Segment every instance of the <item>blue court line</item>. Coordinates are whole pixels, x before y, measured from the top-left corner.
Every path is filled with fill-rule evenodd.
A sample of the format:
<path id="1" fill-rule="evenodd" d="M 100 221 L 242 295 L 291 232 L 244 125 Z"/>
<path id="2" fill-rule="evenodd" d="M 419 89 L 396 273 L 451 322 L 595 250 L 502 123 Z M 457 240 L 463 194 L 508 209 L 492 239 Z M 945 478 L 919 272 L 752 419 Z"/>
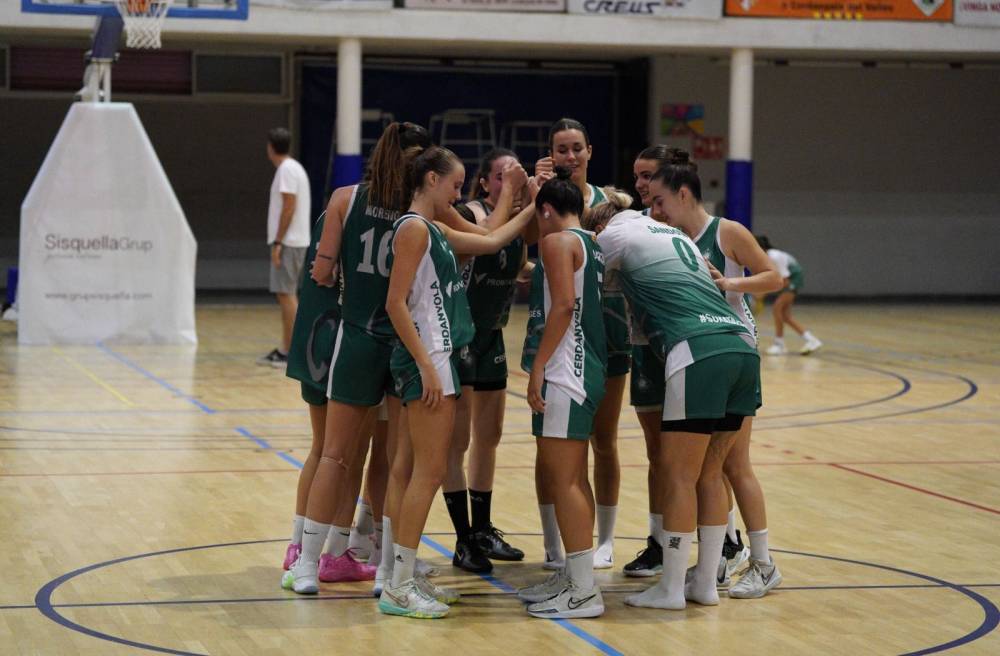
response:
<path id="1" fill-rule="evenodd" d="M 96 346 L 105 353 L 116 359 L 120 362 L 171 392 L 177 397 L 181 398 L 194 405 L 207 414 L 214 414 L 217 412 L 192 396 L 187 394 L 159 377 L 153 374 L 122 354 L 118 353 L 99 341 Z"/>
<path id="2" fill-rule="evenodd" d="M 231 604 L 308 601 L 350 601 L 371 599 L 369 592 L 344 595 L 289 596 L 275 597 L 240 598 L 191 599 L 136 601 L 86 602 L 57 604 L 52 604 L 53 608 L 63 609 L 116 607 Z M 927 583 L 928 584 L 895 584 L 791 586 L 779 587 L 780 593 L 803 591 L 901 590 L 918 589 L 935 589 L 950 590 L 951 586 Z M 490 582 L 496 582 L 499 592 L 479 592 L 463 593 L 463 598 L 495 597 L 504 597 L 516 593 L 514 588 L 487 574 L 480 577 Z M 602 587 L 602 595 L 621 595 L 641 592 L 644 588 L 609 589 Z M 22 604 L 18 605 L 0 605 L 0 610 L 27 610 L 38 609 L 35 604 Z M 964 588 L 1000 588 L 1000 583 L 980 583 L 978 584 L 955 584 Z"/>
<path id="3" fill-rule="evenodd" d="M 572 624 L 567 620 L 560 619 L 551 621 L 609 656 L 624 656 L 623 653 L 586 631 Z M 517 592 L 512 586 L 490 575 L 478 574 L 480 578 L 506 593 L 512 593 Z M 424 535 L 421 541 L 446 557 L 451 558 L 454 554 L 444 546 Z"/>
<path id="4" fill-rule="evenodd" d="M 205 656 L 191 652 L 186 652 L 128 640 L 97 631 L 70 621 L 55 609 L 63 607 L 85 606 L 81 604 L 56 605 L 51 603 L 51 597 L 60 586 L 78 576 L 95 570 L 130 561 L 146 558 L 215 548 L 285 542 L 285 539 L 270 539 L 185 547 L 129 556 L 87 566 L 63 575 L 49 582 L 38 591 L 35 598 L 35 607 L 48 618 L 66 628 L 103 640 L 147 650 L 186 656 Z M 968 586 L 952 583 L 923 574 L 880 564 L 810 553 L 779 549 L 771 551 L 853 564 L 892 572 L 924 580 L 932 584 L 926 587 L 941 587 L 951 589 L 975 600 L 985 610 L 986 618 L 979 628 L 955 640 L 906 655 L 911 656 L 934 653 L 969 643 L 986 635 L 995 628 L 1000 617 L 1000 609 L 987 599 L 970 590 Z M 836 589 L 836 586 L 809 586 L 801 589 Z M 165 602 L 125 602 L 129 605 L 150 605 Z M 431 541 L 438 552 L 447 553 L 447 549 L 435 542 Z M 976 587 L 1000 587 L 1000 584 L 976 584 Z M 303 601 L 309 598 L 289 596 L 290 600 Z M 843 586 L 847 589 L 871 586 Z M 571 625 L 566 630 L 572 630 L 578 628 Z M 231 601 L 240 604 L 240 599 Z M 97 605 L 113 605 L 107 603 Z"/>
<path id="5" fill-rule="evenodd" d="M 238 427 L 234 430 L 241 435 L 249 439 L 265 450 L 270 451 L 290 464 L 298 469 L 302 469 L 304 463 L 295 458 L 286 452 L 274 449 L 267 441 L 254 435 L 244 427 Z"/>

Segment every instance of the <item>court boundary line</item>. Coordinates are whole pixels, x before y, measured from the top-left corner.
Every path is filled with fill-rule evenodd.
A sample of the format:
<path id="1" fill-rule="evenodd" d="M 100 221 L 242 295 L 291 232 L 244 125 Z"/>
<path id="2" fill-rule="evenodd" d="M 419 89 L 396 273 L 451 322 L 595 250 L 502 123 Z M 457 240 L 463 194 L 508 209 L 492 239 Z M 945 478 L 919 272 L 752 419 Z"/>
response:
<path id="1" fill-rule="evenodd" d="M 156 383 L 174 394 L 176 398 L 181 398 L 197 407 L 203 412 L 207 414 L 214 414 L 217 412 L 193 396 L 188 394 L 147 370 L 126 356 L 117 352 L 106 345 L 102 342 L 98 342 L 96 346 L 99 350 L 112 357 L 133 370 Z"/>
<path id="2" fill-rule="evenodd" d="M 892 479 L 839 464 L 834 463 L 829 465 L 830 467 L 870 478 L 945 500 L 951 501 L 960 504 L 977 509 L 1000 515 L 1000 510 L 965 500 L 940 493 L 903 482 Z"/>

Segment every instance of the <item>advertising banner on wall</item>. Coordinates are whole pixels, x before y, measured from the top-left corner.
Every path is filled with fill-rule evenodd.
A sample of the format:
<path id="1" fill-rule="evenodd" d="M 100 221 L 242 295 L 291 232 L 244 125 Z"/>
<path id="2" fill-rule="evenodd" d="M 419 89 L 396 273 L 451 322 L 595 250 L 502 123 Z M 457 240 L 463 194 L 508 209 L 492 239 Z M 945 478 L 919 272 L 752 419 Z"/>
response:
<path id="1" fill-rule="evenodd" d="M 393 6 L 393 0 L 251 0 L 251 6 L 268 6 L 288 8 L 309 11 L 368 10 L 390 10 Z"/>
<path id="2" fill-rule="evenodd" d="M 703 0 L 568 0 L 568 12 L 574 14 L 606 15 L 611 14 L 620 15 L 653 16 L 667 18 L 712 20 L 722 18 L 722 3 Z"/>
<path id="3" fill-rule="evenodd" d="M 1000 27 L 1000 0 L 956 0 L 955 7 L 955 23 L 959 25 L 972 26 Z"/>
<path id="4" fill-rule="evenodd" d="M 19 258 L 20 264 L 18 343 L 23 344 L 92 344 L 106 340 L 133 343 L 195 344 L 194 282 L 197 245 L 179 203 L 133 106 L 127 103 L 78 103 L 73 104 L 22 205 Z"/>
<path id="5" fill-rule="evenodd" d="M 725 15 L 733 17 L 764 17 L 842 20 L 894 20 L 947 22 L 953 19 L 953 0 L 725 0 Z"/>
<path id="6" fill-rule="evenodd" d="M 566 11 L 566 0 L 404 0 L 404 8 L 411 9 L 468 10 L 473 11 L 543 12 L 562 13 Z"/>

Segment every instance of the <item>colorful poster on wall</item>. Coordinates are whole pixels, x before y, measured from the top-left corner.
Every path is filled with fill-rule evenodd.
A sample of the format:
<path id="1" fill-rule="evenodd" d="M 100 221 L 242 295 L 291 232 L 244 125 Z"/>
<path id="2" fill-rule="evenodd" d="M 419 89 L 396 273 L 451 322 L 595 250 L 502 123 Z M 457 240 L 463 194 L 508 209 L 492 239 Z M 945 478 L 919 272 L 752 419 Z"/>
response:
<path id="1" fill-rule="evenodd" d="M 533 12 L 548 12 L 561 13 L 566 11 L 566 0 L 404 0 L 404 7 L 408 9 L 428 9 L 451 10 L 486 11 Z"/>
<path id="2" fill-rule="evenodd" d="M 953 0 L 725 0 L 725 15 L 735 17 L 766 17 L 841 20 L 895 20 L 949 22 L 953 18 Z"/>
<path id="3" fill-rule="evenodd" d="M 704 105 L 684 103 L 666 103 L 661 106 L 660 125 L 660 135 L 665 136 L 681 136 L 704 133 L 704 120 L 705 114 Z"/>
<path id="4" fill-rule="evenodd" d="M 666 18 L 714 20 L 722 17 L 722 6 L 720 2 L 712 2 L 704 0 L 568 0 L 568 12 L 572 14 L 605 15 L 611 14 L 618 15 L 650 16 Z"/>
<path id="5" fill-rule="evenodd" d="M 1000 0 L 956 0 L 955 7 L 955 23 L 959 25 L 970 26 L 1000 27 Z"/>

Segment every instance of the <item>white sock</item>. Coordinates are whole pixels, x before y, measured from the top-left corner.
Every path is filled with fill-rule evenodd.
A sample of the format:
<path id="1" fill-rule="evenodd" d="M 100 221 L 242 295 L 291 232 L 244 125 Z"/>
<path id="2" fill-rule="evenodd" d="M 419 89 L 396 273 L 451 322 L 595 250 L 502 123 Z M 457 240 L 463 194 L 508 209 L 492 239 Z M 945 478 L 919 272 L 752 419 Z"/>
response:
<path id="1" fill-rule="evenodd" d="M 662 514 L 649 513 L 649 535 L 653 537 L 654 541 L 662 547 L 662 541 L 663 523 Z"/>
<path id="2" fill-rule="evenodd" d="M 304 563 L 317 563 L 330 530 L 330 525 L 317 522 L 306 518 L 304 522 L 302 544 L 302 550 L 301 557 Z"/>
<path id="3" fill-rule="evenodd" d="M 336 558 L 341 556 L 348 550 L 351 531 L 350 527 L 345 527 L 331 526 L 327 543 L 326 553 Z"/>
<path id="4" fill-rule="evenodd" d="M 768 530 L 764 529 L 760 531 L 747 532 L 750 544 L 751 556 L 753 560 L 769 563 L 771 562 L 769 553 L 768 542 Z"/>
<path id="5" fill-rule="evenodd" d="M 818 341 L 815 337 L 811 332 L 811 331 L 808 330 L 803 333 L 802 337 L 807 341 Z"/>
<path id="6" fill-rule="evenodd" d="M 374 520 L 370 505 L 362 501 L 358 506 L 356 514 L 355 525 L 358 533 L 364 536 L 368 536 L 372 533 Z"/>
<path id="7" fill-rule="evenodd" d="M 774 345 L 779 346 L 784 346 L 784 338 L 782 337 L 775 337 L 774 340 Z"/>
<path id="8" fill-rule="evenodd" d="M 560 534 L 556 516 L 554 504 L 539 505 L 543 534 L 543 541 L 546 554 L 552 559 L 559 560 L 563 553 Z"/>
<path id="9" fill-rule="evenodd" d="M 294 544 L 301 545 L 304 525 L 305 521 L 305 517 L 301 515 L 295 515 L 293 522 L 293 530 L 291 539 L 291 543 Z"/>
<path id="10" fill-rule="evenodd" d="M 590 590 L 594 585 L 593 554 L 593 549 L 585 550 L 567 554 L 566 559 L 566 573 L 569 579 L 574 585 L 582 590 Z"/>
<path id="11" fill-rule="evenodd" d="M 383 527 L 381 555 L 381 562 L 379 566 L 385 575 L 389 575 L 393 572 L 394 564 L 393 534 L 390 517 L 384 515 L 383 522 Z"/>
<path id="12" fill-rule="evenodd" d="M 716 595 L 716 578 L 722 554 L 722 548 L 726 533 L 726 525 L 716 526 L 699 526 L 699 538 L 697 562 L 692 584 L 698 600 L 709 599 Z"/>
<path id="13" fill-rule="evenodd" d="M 695 537 L 695 532 L 682 533 L 665 530 L 662 533 L 661 543 L 663 547 L 663 568 L 661 580 L 658 584 L 668 595 L 669 601 L 673 604 L 679 604 L 679 607 L 684 608 L 684 589 L 686 572 L 692 544 Z"/>
<path id="14" fill-rule="evenodd" d="M 596 515 L 598 530 L 598 548 L 611 545 L 614 540 L 615 527 L 617 511 L 617 506 L 610 506 L 596 505 Z"/>
<path id="15" fill-rule="evenodd" d="M 383 533 L 383 521 L 373 521 L 372 547 L 367 564 L 377 566 L 380 564 L 381 560 Z"/>
<path id="16" fill-rule="evenodd" d="M 416 549 L 407 548 L 394 543 L 393 550 L 395 554 L 394 563 L 394 567 L 392 575 L 392 586 L 397 587 L 404 582 L 413 578 L 416 556 Z"/>
<path id="17" fill-rule="evenodd" d="M 728 515 L 728 521 L 726 529 L 726 533 L 732 542 L 737 543 L 736 524 L 736 509 L 735 508 L 730 509 Z"/>

